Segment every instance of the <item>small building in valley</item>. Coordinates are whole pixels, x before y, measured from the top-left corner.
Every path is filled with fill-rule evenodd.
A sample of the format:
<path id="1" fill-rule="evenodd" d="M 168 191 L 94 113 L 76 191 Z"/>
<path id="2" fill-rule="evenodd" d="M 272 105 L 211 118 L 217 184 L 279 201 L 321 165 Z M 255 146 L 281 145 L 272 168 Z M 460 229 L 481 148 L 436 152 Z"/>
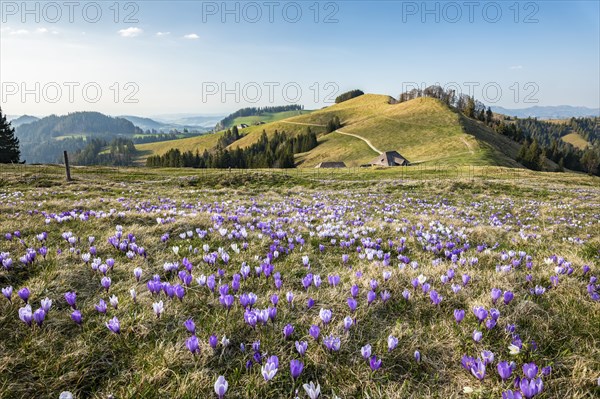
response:
<path id="1" fill-rule="evenodd" d="M 374 158 L 370 163 L 371 166 L 407 166 L 411 163 L 409 161 L 396 151 L 387 151 Z"/>
<path id="2" fill-rule="evenodd" d="M 317 168 L 345 168 L 346 166 L 344 162 L 321 162 L 314 167 Z"/>

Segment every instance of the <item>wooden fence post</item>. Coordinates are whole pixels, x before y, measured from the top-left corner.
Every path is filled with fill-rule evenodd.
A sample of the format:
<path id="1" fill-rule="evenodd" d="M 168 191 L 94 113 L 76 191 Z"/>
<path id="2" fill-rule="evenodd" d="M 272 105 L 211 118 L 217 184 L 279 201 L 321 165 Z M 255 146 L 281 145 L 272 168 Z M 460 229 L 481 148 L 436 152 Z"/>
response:
<path id="1" fill-rule="evenodd" d="M 64 158 L 66 174 L 66 179 L 67 181 L 71 181 L 72 180 L 71 178 L 69 162 L 68 157 L 67 151 L 64 151 Z"/>

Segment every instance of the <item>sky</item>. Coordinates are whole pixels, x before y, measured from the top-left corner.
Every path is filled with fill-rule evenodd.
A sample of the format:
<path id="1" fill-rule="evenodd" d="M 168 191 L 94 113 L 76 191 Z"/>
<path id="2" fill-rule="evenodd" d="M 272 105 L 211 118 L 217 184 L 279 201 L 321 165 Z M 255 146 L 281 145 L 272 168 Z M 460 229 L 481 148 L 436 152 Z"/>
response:
<path id="1" fill-rule="evenodd" d="M 440 1 L 184 1 L 120 1 L 28 2 L 0 1 L 0 103 L 5 114 L 14 115 L 28 114 L 40 116 L 78 111 L 97 111 L 113 115 L 155 116 L 169 114 L 222 115 L 247 106 L 301 104 L 310 110 L 330 105 L 338 94 L 351 89 L 397 97 L 403 91 L 436 84 L 471 95 L 488 105 L 515 108 L 555 105 L 600 107 L 600 1 Z"/>

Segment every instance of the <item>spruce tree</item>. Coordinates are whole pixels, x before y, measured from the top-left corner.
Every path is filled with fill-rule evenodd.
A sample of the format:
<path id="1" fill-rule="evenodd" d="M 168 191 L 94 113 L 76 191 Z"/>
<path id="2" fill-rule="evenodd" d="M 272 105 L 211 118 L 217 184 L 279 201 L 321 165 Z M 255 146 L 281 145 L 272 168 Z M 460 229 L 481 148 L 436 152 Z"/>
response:
<path id="1" fill-rule="evenodd" d="M 20 158 L 19 141 L 15 135 L 14 129 L 9 122 L 8 122 L 0 107 L 0 163 L 18 163 Z"/>

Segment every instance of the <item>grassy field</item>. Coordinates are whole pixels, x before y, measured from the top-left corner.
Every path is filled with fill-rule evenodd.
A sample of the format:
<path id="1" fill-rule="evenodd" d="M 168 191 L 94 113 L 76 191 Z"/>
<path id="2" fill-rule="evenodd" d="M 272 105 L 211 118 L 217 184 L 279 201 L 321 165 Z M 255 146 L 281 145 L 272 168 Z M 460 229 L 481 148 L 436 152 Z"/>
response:
<path id="1" fill-rule="evenodd" d="M 220 375 L 229 382 L 225 398 L 308 397 L 301 385 L 318 382 L 322 398 L 497 398 L 514 387 L 515 378 L 525 378 L 523 365 L 535 363 L 537 370 L 527 367 L 529 378 L 540 378 L 544 386 L 535 398 L 591 398 L 600 396 L 600 305 L 596 278 L 600 265 L 600 179 L 578 174 L 554 174 L 502 168 L 413 167 L 384 169 L 233 171 L 129 168 L 73 168 L 74 181 L 66 184 L 60 167 L 6 166 L 0 172 L 0 288 L 14 287 L 9 300 L 0 296 L 0 398 L 57 397 L 64 390 L 79 398 L 166 398 L 217 398 L 212 386 Z M 28 303 L 35 312 L 45 297 L 53 301 L 42 323 L 27 325 L 27 308 L 17 292 L 26 287 L 30 292 Z M 464 356 L 482 359 L 484 353 L 489 362 L 482 381 L 460 363 Z M 257 309 L 277 309 L 273 320 L 251 327 Z M 277 372 L 269 382 L 263 376 L 271 356 L 278 356 Z M 473 310 L 478 305 L 499 316 L 479 322 Z M 503 294 L 494 305 L 491 289 L 514 293 L 514 299 L 505 305 Z M 360 350 L 370 344 L 373 367 L 381 359 L 381 367 L 373 372 Z M 504 382 L 496 366 L 505 361 L 515 367 Z M 296 379 L 291 378 L 290 361 L 299 359 L 304 367 Z M 183 323 L 192 318 L 199 349 L 189 345 L 192 334 Z M 256 305 L 244 309 L 241 296 L 254 292 Z M 117 317 L 120 333 L 113 333 L 106 324 Z M 298 354 L 295 341 L 308 343 L 305 355 Z M 454 310 L 465 309 L 464 321 L 456 323 Z M 158 295 L 148 289 L 157 278 L 161 281 Z M 112 280 L 108 290 L 102 286 L 103 271 Z M 152 305 L 162 301 L 164 309 L 158 318 Z M 308 332 L 313 324 L 321 329 L 316 340 Z M 77 300 L 69 305 L 64 294 L 75 292 Z M 102 299 L 108 306 L 105 314 L 95 309 Z M 74 307 L 83 317 L 80 325 L 73 321 Z M 357 307 L 353 312 L 347 301 L 355 294 Z M 181 286 L 182 299 L 173 295 L 174 286 Z M 108 302 L 113 295 L 119 299 L 116 309 Z M 234 298 L 230 310 L 225 309 L 229 294 Z M 133 274 L 136 268 L 143 269 L 138 282 Z M 326 310 L 332 311 L 332 320 L 326 323 Z M 510 344 L 520 353 L 511 355 Z"/>
<path id="2" fill-rule="evenodd" d="M 145 164 L 145 159 L 151 155 L 162 155 L 172 148 L 178 148 L 183 151 L 190 151 L 194 152 L 198 151 L 201 153 L 205 150 L 210 149 L 217 145 L 218 139 L 223 135 L 223 131 L 218 133 L 202 135 L 178 140 L 173 140 L 142 144 L 136 144 L 135 147 L 139 152 L 137 164 Z"/>
<path id="3" fill-rule="evenodd" d="M 566 142 L 571 144 L 577 148 L 582 149 L 586 149 L 590 144 L 581 136 L 577 133 L 573 132 L 562 137 L 562 140 Z"/>
<path id="4" fill-rule="evenodd" d="M 300 115 L 308 114 L 313 111 L 307 110 L 302 110 L 300 111 L 288 111 L 272 113 L 264 113 L 260 115 L 255 115 L 235 118 L 232 123 L 231 126 L 243 124 L 253 125 L 258 122 L 263 122 L 268 123 L 277 121 L 283 119 L 285 119 Z"/>

